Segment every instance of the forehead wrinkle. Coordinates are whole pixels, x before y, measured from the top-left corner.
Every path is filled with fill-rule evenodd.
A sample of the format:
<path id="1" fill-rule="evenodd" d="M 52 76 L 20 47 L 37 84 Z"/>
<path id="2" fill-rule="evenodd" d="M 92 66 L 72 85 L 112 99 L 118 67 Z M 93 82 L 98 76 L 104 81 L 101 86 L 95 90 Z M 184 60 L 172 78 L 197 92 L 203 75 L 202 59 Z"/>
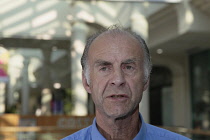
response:
<path id="1" fill-rule="evenodd" d="M 106 34 L 102 34 L 95 39 L 92 43 L 90 47 L 90 49 L 88 53 L 90 58 L 98 57 L 99 60 L 97 60 L 92 64 L 94 65 L 98 64 L 97 65 L 101 64 L 106 65 L 113 64 L 114 60 L 118 60 L 119 61 L 117 57 L 118 57 L 122 56 L 121 51 L 125 48 L 119 49 L 118 45 L 119 46 L 121 46 L 122 43 L 125 44 L 127 44 L 129 47 L 134 46 L 138 46 L 137 50 L 135 54 L 136 55 L 137 52 L 142 51 L 141 48 L 135 38 L 128 34 L 116 34 L 114 39 L 111 34 L 107 33 Z M 132 63 L 143 60 L 141 60 L 145 58 L 137 58 L 137 56 L 129 56 L 130 54 L 125 56 L 129 58 L 126 60 L 121 60 L 120 64 L 125 63 Z M 114 58 L 108 57 L 106 57 L 104 58 L 109 60 L 105 60 L 99 58 L 103 55 L 107 56 L 107 54 L 105 54 L 110 52 Z M 105 46 L 111 49 L 108 50 L 106 48 L 105 50 L 101 49 L 97 49 L 97 54 L 95 49 L 103 47 L 104 46 Z M 129 37 L 129 39 L 125 39 L 125 37 Z M 110 63 L 105 63 L 105 61 L 108 62 Z M 94 52 L 94 55 L 91 54 Z M 141 57 L 141 53 L 139 56 Z M 93 56 L 95 57 L 90 57 Z M 119 44 L 120 42 L 121 44 Z"/>
<path id="2" fill-rule="evenodd" d="M 139 46 L 141 46 L 141 44 L 139 44 L 138 40 L 128 33 L 124 32 L 122 34 L 118 33 L 113 34 L 109 32 L 106 32 L 100 35 L 96 38 L 95 39 L 90 46 L 89 52 L 87 53 L 89 53 L 93 50 L 95 49 L 93 48 L 98 48 L 99 46 L 99 49 L 101 45 L 105 45 L 111 48 L 113 53 L 114 52 L 119 53 L 120 50 L 115 46 L 121 46 L 123 44 L 127 44 L 131 47 L 132 46 L 137 46 L 141 49 L 139 50 L 143 49 Z"/>

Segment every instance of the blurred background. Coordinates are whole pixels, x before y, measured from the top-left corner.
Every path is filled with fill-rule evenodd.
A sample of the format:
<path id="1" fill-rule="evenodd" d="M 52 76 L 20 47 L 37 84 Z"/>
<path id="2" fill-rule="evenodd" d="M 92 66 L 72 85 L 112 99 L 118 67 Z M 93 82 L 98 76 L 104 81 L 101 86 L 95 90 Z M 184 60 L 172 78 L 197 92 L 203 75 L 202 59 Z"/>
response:
<path id="1" fill-rule="evenodd" d="M 144 93 L 143 100 L 140 105 L 140 111 L 147 122 L 170 130 L 179 133 L 195 140 L 210 140 L 210 0 L 117 0 L 82 0 L 0 0 L 0 11 L 0 140 L 49 140 L 59 139 L 91 124 L 94 116 L 94 106 L 90 96 L 87 94 L 82 85 L 80 60 L 86 40 L 89 36 L 97 31 L 114 24 L 118 24 L 139 34 L 146 40 L 152 56 L 153 68 L 151 76 L 149 89 Z"/>

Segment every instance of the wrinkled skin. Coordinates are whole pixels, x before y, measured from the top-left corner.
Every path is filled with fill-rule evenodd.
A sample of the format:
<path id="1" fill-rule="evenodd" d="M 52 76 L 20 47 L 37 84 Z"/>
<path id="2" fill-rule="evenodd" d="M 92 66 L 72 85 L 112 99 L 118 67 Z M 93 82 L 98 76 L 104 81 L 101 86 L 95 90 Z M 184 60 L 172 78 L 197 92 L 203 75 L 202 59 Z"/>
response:
<path id="1" fill-rule="evenodd" d="M 91 45 L 88 55 L 88 62 L 90 74 L 90 84 L 88 84 L 83 72 L 83 84 L 87 92 L 91 94 L 96 108 L 96 115 L 100 120 L 100 117 L 105 117 L 115 119 L 123 118 L 133 114 L 134 112 L 138 114 L 139 104 L 142 98 L 143 91 L 147 88 L 147 83 L 144 83 L 143 53 L 142 49 L 136 39 L 130 35 L 126 34 L 111 35 L 106 32 L 95 39 Z"/>

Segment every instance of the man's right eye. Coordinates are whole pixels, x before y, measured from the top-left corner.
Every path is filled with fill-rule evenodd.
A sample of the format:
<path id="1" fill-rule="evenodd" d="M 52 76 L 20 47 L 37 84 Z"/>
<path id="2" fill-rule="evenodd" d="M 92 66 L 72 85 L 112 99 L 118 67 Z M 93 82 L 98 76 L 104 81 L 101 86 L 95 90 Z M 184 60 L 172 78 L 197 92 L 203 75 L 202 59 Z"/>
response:
<path id="1" fill-rule="evenodd" d="M 105 67 L 101 67 L 100 70 L 101 71 L 106 71 L 108 68 L 104 66 Z"/>

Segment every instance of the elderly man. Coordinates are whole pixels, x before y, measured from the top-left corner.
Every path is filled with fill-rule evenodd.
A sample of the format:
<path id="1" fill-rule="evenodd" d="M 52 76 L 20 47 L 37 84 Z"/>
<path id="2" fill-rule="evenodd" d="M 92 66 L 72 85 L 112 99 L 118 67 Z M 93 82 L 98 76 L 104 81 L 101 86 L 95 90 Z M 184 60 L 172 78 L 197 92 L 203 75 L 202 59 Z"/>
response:
<path id="1" fill-rule="evenodd" d="M 139 104 L 141 101 L 143 93 L 148 87 L 151 68 L 151 64 L 149 51 L 145 42 L 140 36 L 135 33 L 123 29 L 119 27 L 114 26 L 104 31 L 98 33 L 92 36 L 87 42 L 81 61 L 83 70 L 82 75 L 83 85 L 87 92 L 91 95 L 95 105 L 96 118 L 94 120 L 92 125 L 77 132 L 63 139 L 64 140 L 133 140 L 188 140 L 188 138 L 166 130 L 150 125 L 145 123 L 139 111 Z"/>

